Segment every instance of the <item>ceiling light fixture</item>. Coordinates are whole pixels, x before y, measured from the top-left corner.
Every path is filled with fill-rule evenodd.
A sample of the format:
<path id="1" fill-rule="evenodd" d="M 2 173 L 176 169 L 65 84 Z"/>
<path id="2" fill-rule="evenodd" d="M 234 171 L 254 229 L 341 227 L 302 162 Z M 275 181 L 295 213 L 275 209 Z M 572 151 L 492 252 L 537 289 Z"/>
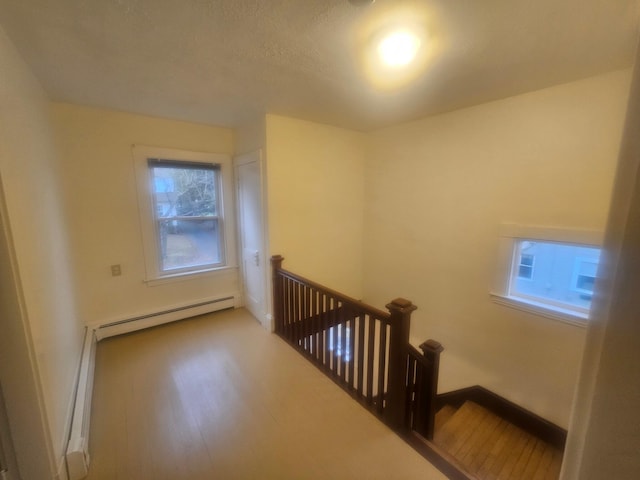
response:
<path id="1" fill-rule="evenodd" d="M 383 63 L 390 67 L 396 68 L 406 66 L 414 60 L 422 43 L 419 37 L 413 33 L 407 30 L 399 30 L 391 33 L 383 38 L 378 45 L 378 53 Z"/>

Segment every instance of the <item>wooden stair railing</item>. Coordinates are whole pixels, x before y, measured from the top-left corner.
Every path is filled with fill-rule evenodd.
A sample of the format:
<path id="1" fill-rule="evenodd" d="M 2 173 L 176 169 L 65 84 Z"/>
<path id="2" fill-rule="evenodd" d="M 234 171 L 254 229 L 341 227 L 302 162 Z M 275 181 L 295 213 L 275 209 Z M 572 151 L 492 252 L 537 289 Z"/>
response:
<path id="1" fill-rule="evenodd" d="M 395 299 L 386 306 L 388 313 L 283 269 L 283 256 L 272 256 L 273 308 L 275 332 L 299 351 L 362 404 L 400 434 L 413 430 L 428 439 L 433 437 L 439 358 L 442 346 L 430 339 L 421 346 L 425 354 L 420 354 L 409 342 L 410 316 L 416 308 L 409 300 Z"/>
<path id="2" fill-rule="evenodd" d="M 428 340 L 420 345 L 421 353 L 411 345 L 408 346 L 408 359 L 406 409 L 406 424 L 411 431 L 415 431 L 428 440 L 433 440 L 435 423 L 436 407 L 436 396 L 438 381 L 440 354 L 444 349 L 438 341 Z"/>

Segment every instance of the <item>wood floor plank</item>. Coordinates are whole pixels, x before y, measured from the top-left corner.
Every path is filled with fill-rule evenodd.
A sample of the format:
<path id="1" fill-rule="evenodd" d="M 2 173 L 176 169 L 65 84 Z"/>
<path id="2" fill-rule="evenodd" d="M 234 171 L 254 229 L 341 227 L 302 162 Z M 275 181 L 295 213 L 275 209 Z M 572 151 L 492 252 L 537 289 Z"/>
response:
<path id="1" fill-rule="evenodd" d="M 531 452 L 530 457 L 519 478 L 526 480 L 531 480 L 537 471 L 541 462 L 546 445 L 546 443 L 540 439 L 536 439 L 535 444 Z"/>
<path id="2" fill-rule="evenodd" d="M 549 467 L 545 475 L 545 480 L 557 480 L 559 477 L 562 464 L 563 457 L 563 453 L 557 449 L 553 449 L 553 458 Z"/>
<path id="3" fill-rule="evenodd" d="M 444 476 L 396 435 L 279 338 L 266 332 L 244 309 L 237 309 L 204 316 L 102 341 L 97 346 L 90 442 L 91 463 L 87 480 L 136 480 L 283 479 L 365 478 L 369 479 L 406 478 L 445 480 Z"/>
<path id="4" fill-rule="evenodd" d="M 521 437 L 519 444 L 515 447 L 510 455 L 509 459 L 500 473 L 498 479 L 513 480 L 520 478 L 528 462 L 536 442 L 535 438 L 525 433 Z"/>
<path id="5" fill-rule="evenodd" d="M 525 432 L 517 427 L 513 427 L 508 438 L 506 439 L 505 444 L 500 456 L 493 466 L 491 470 L 486 472 L 486 478 L 491 480 L 508 479 L 513 468 L 523 450 L 526 445 L 527 438 Z"/>
<path id="6" fill-rule="evenodd" d="M 554 448 L 549 445 L 545 445 L 543 453 L 542 453 L 540 462 L 535 472 L 532 477 L 533 480 L 545 480 L 547 473 L 548 472 L 554 457 Z"/>
<path id="7" fill-rule="evenodd" d="M 561 463 L 562 455 L 556 448 L 506 421 L 479 405 L 468 401 L 459 409 L 436 431 L 435 442 L 438 446 L 454 457 L 467 472 L 481 480 L 517 480 L 542 479 L 557 480 Z"/>
<path id="8" fill-rule="evenodd" d="M 438 445 L 451 454 L 465 441 L 475 428 L 480 421 L 484 413 L 477 405 L 472 402 L 465 402 L 445 425 L 441 431 L 436 433 L 434 437 Z"/>
<path id="9" fill-rule="evenodd" d="M 487 458 L 493 446 L 504 431 L 508 423 L 495 415 L 487 416 L 483 430 L 475 437 L 473 445 L 469 448 L 465 457 L 460 459 L 470 473 L 476 473 Z"/>
<path id="10" fill-rule="evenodd" d="M 457 409 L 450 405 L 445 405 L 436 413 L 435 420 L 435 432 L 440 431 L 451 417 L 456 413 Z"/>
<path id="11" fill-rule="evenodd" d="M 497 478 L 497 475 L 506 461 L 509 446 L 519 431 L 515 426 L 503 420 L 503 425 L 504 427 L 500 436 L 494 442 L 485 460 L 479 465 L 475 471 L 479 478 L 491 478 L 491 472 L 498 472 L 493 474 L 493 478 Z"/>
<path id="12" fill-rule="evenodd" d="M 466 453 L 467 448 L 473 444 L 473 438 L 482 427 L 483 423 L 488 415 L 488 411 L 471 402 L 467 402 L 460 408 L 464 408 L 468 404 L 468 408 L 472 409 L 472 414 L 464 426 L 464 428 L 459 430 L 446 448 L 448 452 L 456 458 L 461 459 Z"/>

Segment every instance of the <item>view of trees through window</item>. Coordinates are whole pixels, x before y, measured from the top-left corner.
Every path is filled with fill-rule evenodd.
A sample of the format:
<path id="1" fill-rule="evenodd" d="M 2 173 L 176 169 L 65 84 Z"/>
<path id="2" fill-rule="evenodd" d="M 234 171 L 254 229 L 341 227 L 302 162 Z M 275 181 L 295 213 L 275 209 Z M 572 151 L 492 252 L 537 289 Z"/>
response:
<path id="1" fill-rule="evenodd" d="M 149 160 L 152 175 L 154 195 L 154 204 L 160 256 L 160 266 L 162 271 L 186 269 L 190 270 L 213 266 L 222 263 L 221 239 L 218 200 L 218 170 L 213 165 Z"/>

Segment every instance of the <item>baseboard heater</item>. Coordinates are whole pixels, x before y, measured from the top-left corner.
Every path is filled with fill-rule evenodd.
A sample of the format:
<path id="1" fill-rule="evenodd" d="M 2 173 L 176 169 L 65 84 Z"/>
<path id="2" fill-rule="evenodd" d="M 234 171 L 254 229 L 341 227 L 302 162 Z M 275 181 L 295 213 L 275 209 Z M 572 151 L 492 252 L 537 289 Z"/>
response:
<path id="1" fill-rule="evenodd" d="M 78 378 L 78 382 L 71 424 L 70 436 L 65 457 L 69 480 L 80 480 L 87 476 L 90 459 L 88 450 L 91 404 L 93 385 L 96 346 L 97 342 L 105 338 L 135 331 L 207 313 L 237 307 L 239 295 L 233 295 L 177 306 L 160 311 L 88 327 L 86 331 Z"/>
<path id="2" fill-rule="evenodd" d="M 237 295 L 230 295 L 224 297 L 174 307 L 165 310 L 107 323 L 101 325 L 95 330 L 98 341 L 108 337 L 131 332 L 203 314 L 235 307 Z"/>
<path id="3" fill-rule="evenodd" d="M 90 461 L 88 447 L 91 405 L 93 385 L 96 343 L 96 337 L 92 328 L 87 328 L 82 352 L 74 407 L 72 416 L 70 436 L 65 456 L 68 480 L 80 480 L 88 474 L 88 466 Z"/>

